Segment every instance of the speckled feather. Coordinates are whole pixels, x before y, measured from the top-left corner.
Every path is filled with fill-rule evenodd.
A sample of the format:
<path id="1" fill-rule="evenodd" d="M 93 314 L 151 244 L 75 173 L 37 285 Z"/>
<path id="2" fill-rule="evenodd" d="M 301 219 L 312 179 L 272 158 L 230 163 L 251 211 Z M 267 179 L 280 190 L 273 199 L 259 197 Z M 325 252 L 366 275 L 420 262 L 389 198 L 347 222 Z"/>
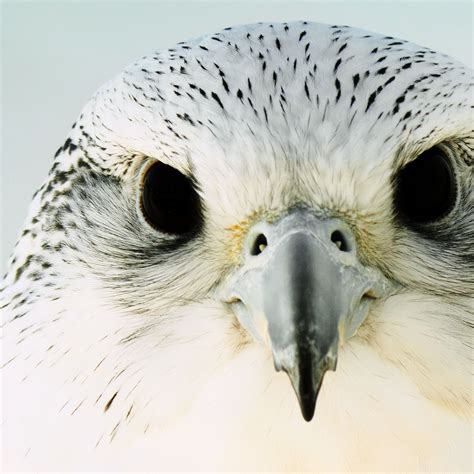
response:
<path id="1" fill-rule="evenodd" d="M 47 180 L 35 195 L 26 224 L 10 260 L 2 291 L 5 401 L 3 428 L 7 434 L 7 467 L 75 469 L 162 469 L 379 470 L 471 470 L 470 432 L 472 417 L 471 373 L 474 278 L 474 194 L 472 110 L 472 71 L 449 57 L 408 42 L 348 27 L 297 22 L 285 24 L 261 24 L 232 28 L 142 58 L 100 89 L 86 106 L 57 155 Z M 248 340 L 229 310 L 214 298 L 215 291 L 240 261 L 242 241 L 252 223 L 278 216 L 300 203 L 320 214 L 341 217 L 350 224 L 358 240 L 360 259 L 400 284 L 400 292 L 375 306 L 361 332 L 342 349 L 337 373 L 327 375 L 314 423 L 303 424 L 288 380 L 273 371 L 270 353 Z M 434 145 L 442 146 L 457 164 L 458 198 L 454 211 L 424 233 L 400 224 L 393 212 L 393 180 L 397 169 Z M 143 171 L 156 158 L 192 177 L 203 202 L 204 225 L 199 233 L 183 238 L 160 234 L 146 224 L 139 210 L 139 195 Z"/>

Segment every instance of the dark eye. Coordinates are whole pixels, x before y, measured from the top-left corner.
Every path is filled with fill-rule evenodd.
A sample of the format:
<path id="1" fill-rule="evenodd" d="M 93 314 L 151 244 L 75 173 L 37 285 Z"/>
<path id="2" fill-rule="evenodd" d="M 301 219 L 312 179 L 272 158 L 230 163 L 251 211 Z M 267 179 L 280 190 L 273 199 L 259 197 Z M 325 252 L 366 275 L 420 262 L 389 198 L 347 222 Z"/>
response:
<path id="1" fill-rule="evenodd" d="M 165 233 L 178 234 L 186 233 L 196 229 L 201 221 L 201 210 L 199 197 L 193 186 L 192 180 L 172 167 L 157 161 L 148 168 L 144 177 L 141 198 L 141 207 L 144 216 L 149 223 L 158 230 Z"/>
<path id="2" fill-rule="evenodd" d="M 456 180 L 451 161 L 439 147 L 433 147 L 423 153 L 399 171 L 395 181 L 395 208 L 400 215 L 415 223 L 426 223 L 435 221 L 445 215 L 453 208 L 456 198 Z"/>

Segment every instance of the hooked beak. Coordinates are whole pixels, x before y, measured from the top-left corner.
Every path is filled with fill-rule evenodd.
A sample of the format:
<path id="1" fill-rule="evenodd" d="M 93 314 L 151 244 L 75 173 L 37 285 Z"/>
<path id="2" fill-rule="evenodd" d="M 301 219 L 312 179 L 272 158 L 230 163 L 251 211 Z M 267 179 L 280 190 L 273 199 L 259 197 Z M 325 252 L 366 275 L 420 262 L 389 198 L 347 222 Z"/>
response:
<path id="1" fill-rule="evenodd" d="M 259 341 L 265 341 L 264 327 L 268 332 L 276 370 L 284 370 L 288 375 L 297 396 L 304 419 L 309 422 L 313 417 L 317 398 L 326 370 L 336 370 L 338 346 L 340 339 L 346 339 L 353 335 L 366 316 L 371 299 L 386 292 L 387 286 L 379 272 L 362 266 L 357 258 L 356 241 L 349 227 L 339 219 L 318 219 L 306 211 L 297 210 L 273 224 L 260 223 L 249 233 L 247 246 L 250 250 L 243 265 L 235 275 L 229 286 L 231 300 L 240 323 Z M 255 242 L 267 242 L 255 252 Z"/>
<path id="2" fill-rule="evenodd" d="M 281 242 L 263 273 L 264 311 L 268 320 L 268 329 L 273 351 L 276 370 L 284 370 L 289 376 L 298 398 L 304 419 L 308 421 L 313 417 L 317 396 L 325 373 L 328 369 L 335 370 L 337 357 L 338 335 L 338 323 L 341 312 L 339 291 L 337 290 L 339 277 L 338 266 L 325 256 L 323 250 L 311 235 L 300 232 L 291 234 Z"/>

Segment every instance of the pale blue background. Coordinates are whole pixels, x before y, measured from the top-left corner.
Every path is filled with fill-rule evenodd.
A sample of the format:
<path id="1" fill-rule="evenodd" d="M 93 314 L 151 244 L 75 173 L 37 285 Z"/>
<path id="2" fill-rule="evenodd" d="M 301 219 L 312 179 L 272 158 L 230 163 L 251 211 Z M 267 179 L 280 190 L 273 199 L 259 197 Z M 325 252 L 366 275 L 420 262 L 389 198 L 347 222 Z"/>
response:
<path id="1" fill-rule="evenodd" d="M 472 38 L 473 8 L 471 2 L 367 2 L 345 1 L 320 2 L 315 0 L 303 2 L 236 2 L 232 1 L 206 2 L 120 2 L 116 1 L 90 2 L 2 2 L 2 146 L 1 191 L 2 207 L 2 268 L 22 226 L 32 194 L 46 176 L 55 151 L 62 142 L 85 102 L 100 85 L 130 62 L 153 50 L 170 47 L 176 42 L 219 30 L 226 26 L 262 21 L 308 20 L 352 25 L 398 37 L 450 54 L 472 67 Z"/>

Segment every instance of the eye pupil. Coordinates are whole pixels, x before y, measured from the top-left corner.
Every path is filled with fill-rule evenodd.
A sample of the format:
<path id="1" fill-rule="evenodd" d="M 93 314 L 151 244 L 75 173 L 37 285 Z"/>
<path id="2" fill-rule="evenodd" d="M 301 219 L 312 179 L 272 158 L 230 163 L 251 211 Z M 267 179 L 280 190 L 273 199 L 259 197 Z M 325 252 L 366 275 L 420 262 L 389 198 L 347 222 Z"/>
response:
<path id="1" fill-rule="evenodd" d="M 161 162 L 156 162 L 147 169 L 144 179 L 141 200 L 141 208 L 144 216 L 149 223 L 159 231 L 172 234 L 183 234 L 196 229 L 201 221 L 201 210 L 199 197 L 190 178 L 186 176 L 174 168 Z"/>
<path id="2" fill-rule="evenodd" d="M 435 221 L 443 216 L 452 209 L 456 198 L 456 189 L 455 178 L 451 163 L 441 149 L 435 147 L 424 152 L 413 161 L 400 170 L 396 179 L 395 206 L 398 213 L 403 217 L 414 223 L 426 223 Z"/>

